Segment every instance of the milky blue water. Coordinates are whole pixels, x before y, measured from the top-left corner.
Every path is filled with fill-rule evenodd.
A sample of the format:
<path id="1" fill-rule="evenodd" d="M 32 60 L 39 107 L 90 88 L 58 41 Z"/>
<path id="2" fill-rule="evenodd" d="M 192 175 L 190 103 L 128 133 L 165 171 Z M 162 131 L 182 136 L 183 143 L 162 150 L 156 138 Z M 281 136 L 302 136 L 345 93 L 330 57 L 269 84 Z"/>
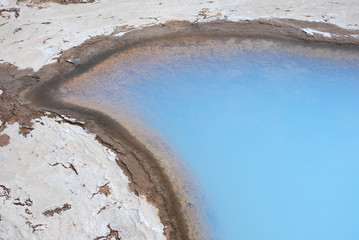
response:
<path id="1" fill-rule="evenodd" d="M 125 92 L 113 92 L 116 88 L 103 86 L 95 94 L 111 96 L 115 102 L 130 102 L 149 125 L 165 136 L 169 144 L 193 170 L 208 195 L 212 208 L 208 215 L 213 228 L 230 240 L 359 240 L 359 62 L 319 57 L 307 57 L 292 53 L 254 52 L 248 51 L 237 55 L 233 54 L 225 60 L 213 57 L 155 64 L 148 62 L 146 74 L 132 75 L 135 80 L 124 83 Z"/>

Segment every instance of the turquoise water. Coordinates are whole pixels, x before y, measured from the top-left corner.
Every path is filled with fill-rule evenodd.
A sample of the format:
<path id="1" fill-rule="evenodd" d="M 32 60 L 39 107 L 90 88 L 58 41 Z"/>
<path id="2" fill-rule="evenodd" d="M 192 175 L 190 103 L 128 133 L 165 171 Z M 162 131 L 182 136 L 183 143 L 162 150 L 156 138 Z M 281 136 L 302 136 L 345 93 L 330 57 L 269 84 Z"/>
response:
<path id="1" fill-rule="evenodd" d="M 169 144 L 193 170 L 208 195 L 212 208 L 208 215 L 212 228 L 227 240 L 359 240 L 359 62 L 319 57 L 307 57 L 292 53 L 257 52 L 246 51 L 239 54 L 228 54 L 226 59 L 213 57 L 187 59 L 180 61 L 153 63 L 149 61 L 141 67 L 141 74 L 132 73 L 129 81 L 117 81 L 120 86 L 114 87 L 114 78 L 97 86 L 96 92 L 88 91 L 87 97 L 105 96 L 118 106 L 124 103 L 131 105 L 133 111 L 151 127 L 164 135 Z"/>

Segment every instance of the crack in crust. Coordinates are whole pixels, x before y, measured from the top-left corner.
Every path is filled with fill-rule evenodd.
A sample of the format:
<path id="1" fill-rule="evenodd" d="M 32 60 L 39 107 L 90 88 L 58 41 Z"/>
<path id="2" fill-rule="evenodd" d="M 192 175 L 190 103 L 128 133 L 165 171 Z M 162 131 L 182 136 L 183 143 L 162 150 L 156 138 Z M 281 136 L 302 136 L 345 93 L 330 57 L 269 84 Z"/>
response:
<path id="1" fill-rule="evenodd" d="M 59 214 L 60 216 L 63 212 L 71 209 L 71 205 L 67 203 L 62 206 L 63 207 L 58 207 L 54 209 L 43 211 L 45 212 L 41 213 L 47 217 L 51 216 L 51 217 L 55 215 L 53 214 Z"/>
<path id="2" fill-rule="evenodd" d="M 78 171 L 77 170 L 71 162 L 68 167 L 67 165 L 66 167 L 63 163 L 59 163 L 57 162 L 53 164 L 48 164 L 51 166 L 55 166 L 60 165 L 64 168 L 66 169 L 70 169 L 75 172 L 76 175 L 78 175 Z"/>
<path id="3" fill-rule="evenodd" d="M 93 3 L 96 1 L 94 0 L 17 0 L 17 3 L 23 2 L 28 3 L 28 6 L 33 6 L 48 2 L 52 2 L 65 5 L 72 4 L 80 4 Z"/>
<path id="4" fill-rule="evenodd" d="M 20 14 L 20 9 L 18 8 L 9 8 L 7 9 L 0 9 L 0 17 L 3 18 L 8 18 L 9 20 L 10 16 L 11 15 L 5 16 L 4 17 L 3 13 L 13 13 L 15 18 L 18 18 L 20 16 L 19 12 Z"/>
<path id="5" fill-rule="evenodd" d="M 5 197 L 5 199 L 10 199 L 10 195 L 11 189 L 6 187 L 7 186 L 1 185 L 0 186 L 0 197 Z"/>
<path id="6" fill-rule="evenodd" d="M 110 226 L 110 223 L 109 225 L 108 223 L 107 228 L 109 228 L 110 232 L 105 236 L 96 237 L 94 240 L 113 240 L 111 239 L 117 240 L 121 240 L 121 238 L 119 236 L 119 231 L 117 230 L 112 229 Z"/>
<path id="7" fill-rule="evenodd" d="M 95 193 L 93 193 L 91 198 L 92 198 L 96 195 L 98 194 L 102 194 L 106 196 L 106 197 L 110 195 L 111 193 L 111 189 L 109 185 L 109 183 L 107 183 L 99 187 L 99 190 Z"/>

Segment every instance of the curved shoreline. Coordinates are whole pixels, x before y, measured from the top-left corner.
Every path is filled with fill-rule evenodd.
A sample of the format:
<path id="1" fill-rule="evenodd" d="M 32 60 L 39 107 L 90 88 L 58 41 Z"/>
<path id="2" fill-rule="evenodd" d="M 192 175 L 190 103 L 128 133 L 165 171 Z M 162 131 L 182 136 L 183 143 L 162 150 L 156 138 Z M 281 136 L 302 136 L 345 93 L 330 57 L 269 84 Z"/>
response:
<path id="1" fill-rule="evenodd" d="M 94 38 L 77 47 L 64 52 L 58 63 L 47 65 L 35 74 L 40 83 L 34 83 L 31 89 L 27 89 L 21 97 L 21 102 L 27 103 L 31 102 L 30 107 L 38 111 L 50 111 L 60 114 L 65 114 L 85 123 L 79 124 L 91 132 L 96 134 L 101 143 L 115 151 L 121 160 L 118 164 L 126 173 L 132 182 L 130 186 L 135 193 L 142 194 L 159 209 L 160 216 L 163 223 L 167 228 L 166 236 L 170 239 L 209 239 L 207 234 L 203 232 L 205 225 L 197 222 L 201 219 L 192 220 L 185 216 L 195 214 L 184 211 L 183 204 L 180 194 L 176 191 L 170 178 L 164 171 L 161 165 L 151 152 L 119 123 L 101 112 L 59 102 L 52 98 L 52 91 L 56 91 L 62 84 L 76 76 L 86 72 L 96 65 L 114 54 L 130 48 L 139 48 L 144 44 L 152 43 L 166 39 L 186 37 L 213 38 L 222 39 L 228 37 L 266 38 L 306 45 L 311 44 L 315 47 L 336 48 L 339 43 L 341 49 L 356 49 L 359 44 L 359 38 L 340 36 L 333 38 L 327 38 L 320 34 L 307 35 L 302 29 L 306 27 L 311 27 L 311 23 L 288 20 L 288 22 L 266 21 L 247 21 L 239 23 L 227 22 L 198 23 L 180 22 L 175 22 L 163 25 L 158 25 L 131 32 L 119 38 L 111 36 Z M 338 30 L 336 26 L 314 23 L 321 27 L 334 32 Z M 348 33 L 353 33 L 348 30 L 341 30 Z M 74 63 L 73 59 L 81 59 Z M 149 179 L 151 184 L 147 185 Z M 141 172 L 136 172 L 139 168 Z"/>

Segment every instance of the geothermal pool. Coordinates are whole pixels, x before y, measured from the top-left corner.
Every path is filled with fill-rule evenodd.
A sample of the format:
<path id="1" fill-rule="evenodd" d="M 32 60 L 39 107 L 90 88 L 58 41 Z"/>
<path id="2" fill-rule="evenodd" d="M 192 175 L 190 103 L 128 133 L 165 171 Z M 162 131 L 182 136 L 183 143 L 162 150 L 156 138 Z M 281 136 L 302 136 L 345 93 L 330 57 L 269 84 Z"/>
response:
<path id="1" fill-rule="evenodd" d="M 357 239 L 359 235 L 359 76 L 359 61 L 350 50 L 338 50 L 334 48 L 267 40 L 229 39 L 219 43 L 180 45 L 174 47 L 162 46 L 158 49 L 147 48 L 143 51 L 129 50 L 125 53 L 116 55 L 104 65 L 98 66 L 65 84 L 56 95 L 61 100 L 101 111 L 130 127 L 133 133 L 151 142 L 151 137 L 161 139 L 190 167 L 209 199 L 207 216 L 211 226 L 217 234 L 217 239 L 240 240 L 324 240 Z"/>

